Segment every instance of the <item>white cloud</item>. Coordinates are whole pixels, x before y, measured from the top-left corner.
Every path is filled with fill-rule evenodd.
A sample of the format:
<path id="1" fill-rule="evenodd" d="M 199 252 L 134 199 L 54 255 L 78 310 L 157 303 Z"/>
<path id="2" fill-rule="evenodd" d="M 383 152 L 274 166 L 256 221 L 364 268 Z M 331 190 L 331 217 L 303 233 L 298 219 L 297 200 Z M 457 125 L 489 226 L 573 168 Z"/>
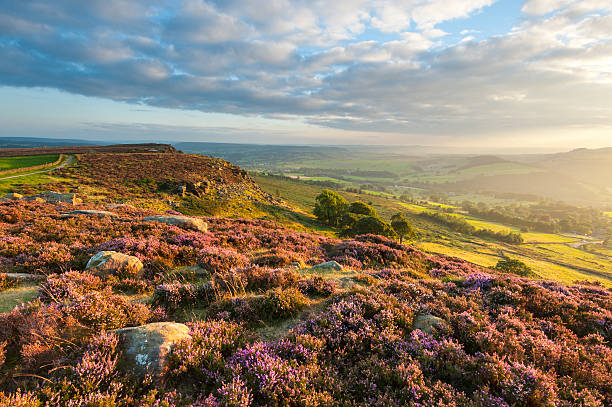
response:
<path id="1" fill-rule="evenodd" d="M 530 15 L 508 33 L 485 39 L 475 38 L 471 26 L 460 30 L 460 43 L 437 26 L 441 22 L 473 15 L 495 1 L 489 0 L 275 0 L 263 3 L 244 0 L 130 0 L 92 0 L 88 2 L 34 0 L 8 3 L 0 16 L 0 84 L 12 86 L 49 87 L 80 94 L 172 108 L 272 117 L 297 117 L 314 124 L 356 130 L 441 134 L 472 133 L 503 129 L 612 124 L 612 107 L 608 101 L 612 88 L 612 6 L 606 1 L 528 0 L 522 10 Z"/>

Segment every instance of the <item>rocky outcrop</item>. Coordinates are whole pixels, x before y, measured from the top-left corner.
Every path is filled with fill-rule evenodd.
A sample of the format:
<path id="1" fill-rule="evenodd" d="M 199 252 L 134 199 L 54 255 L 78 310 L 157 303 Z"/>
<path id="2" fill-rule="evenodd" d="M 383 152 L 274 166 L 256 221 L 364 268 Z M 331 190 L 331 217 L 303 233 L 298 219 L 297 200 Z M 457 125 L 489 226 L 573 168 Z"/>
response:
<path id="1" fill-rule="evenodd" d="M 119 329 L 116 333 L 119 337 L 124 369 L 138 377 L 143 378 L 147 375 L 151 375 L 156 379 L 160 379 L 168 367 L 169 356 L 174 345 L 182 341 L 191 339 L 189 332 L 189 328 L 183 324 L 172 322 L 158 322 L 136 327 Z"/>
<path id="2" fill-rule="evenodd" d="M 444 320 L 440 318 L 430 314 L 419 314 L 415 316 L 412 327 L 413 330 L 418 329 L 426 333 L 432 333 L 435 327 L 439 326 Z"/>
<path id="3" fill-rule="evenodd" d="M 175 215 L 161 215 L 157 216 L 149 216 L 144 218 L 144 221 L 158 222 L 178 226 L 183 228 L 195 230 L 202 232 L 207 232 L 208 228 L 207 223 L 200 219 L 185 216 Z"/>
<path id="4" fill-rule="evenodd" d="M 12 281 L 17 283 L 35 281 L 40 281 L 45 280 L 46 276 L 42 275 L 23 273 L 1 273 L 7 281 Z"/>
<path id="5" fill-rule="evenodd" d="M 17 193 L 8 193 L 0 197 L 0 201 L 19 200 L 21 200 L 25 197 L 21 194 Z"/>
<path id="6" fill-rule="evenodd" d="M 75 210 L 59 215 L 62 217 L 71 217 L 79 215 L 93 216 L 106 217 L 115 217 L 120 216 L 117 214 L 112 212 L 99 210 Z"/>
<path id="7" fill-rule="evenodd" d="M 337 262 L 335 261 L 329 261 L 327 262 L 322 263 L 312 266 L 312 270 L 317 272 L 336 271 L 342 271 L 344 267 Z"/>
<path id="8" fill-rule="evenodd" d="M 60 202 L 73 204 L 74 205 L 82 203 L 82 199 L 78 198 L 75 193 L 68 193 L 48 192 L 45 192 L 26 198 L 28 200 L 36 200 L 37 198 L 49 203 L 58 203 Z"/>
<path id="9" fill-rule="evenodd" d="M 116 275 L 122 277 L 135 277 L 140 275 L 143 268 L 142 262 L 136 257 L 113 251 L 102 251 L 91 257 L 86 266 L 86 269 L 99 276 Z"/>

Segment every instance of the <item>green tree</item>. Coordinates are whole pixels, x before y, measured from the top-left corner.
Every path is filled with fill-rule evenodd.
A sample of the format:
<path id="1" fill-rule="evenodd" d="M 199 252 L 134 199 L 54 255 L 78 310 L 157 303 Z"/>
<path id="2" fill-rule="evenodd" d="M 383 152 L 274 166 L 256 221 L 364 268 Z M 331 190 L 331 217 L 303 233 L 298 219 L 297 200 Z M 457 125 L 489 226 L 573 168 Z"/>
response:
<path id="1" fill-rule="evenodd" d="M 367 216 L 378 217 L 378 216 L 375 209 L 371 206 L 361 201 L 355 201 L 350 204 L 348 211 L 349 212 L 354 214 Z"/>
<path id="2" fill-rule="evenodd" d="M 400 239 L 400 243 L 402 243 L 404 237 L 413 238 L 417 236 L 412 226 L 409 222 L 401 213 L 396 213 L 391 219 L 391 226 L 395 232 L 396 232 Z"/>
<path id="3" fill-rule="evenodd" d="M 530 267 L 521 261 L 514 259 L 506 258 L 498 261 L 495 269 L 503 272 L 510 273 L 525 277 L 530 276 L 534 274 Z"/>
<path id="4" fill-rule="evenodd" d="M 392 238 L 397 237 L 397 235 L 390 225 L 379 218 L 371 216 L 361 218 L 356 222 L 351 230 L 352 235 L 370 234 L 374 234 Z"/>
<path id="5" fill-rule="evenodd" d="M 314 215 L 322 222 L 333 227 L 337 227 L 343 215 L 346 211 L 348 203 L 342 196 L 330 190 L 326 189 L 317 196 L 314 211 Z"/>

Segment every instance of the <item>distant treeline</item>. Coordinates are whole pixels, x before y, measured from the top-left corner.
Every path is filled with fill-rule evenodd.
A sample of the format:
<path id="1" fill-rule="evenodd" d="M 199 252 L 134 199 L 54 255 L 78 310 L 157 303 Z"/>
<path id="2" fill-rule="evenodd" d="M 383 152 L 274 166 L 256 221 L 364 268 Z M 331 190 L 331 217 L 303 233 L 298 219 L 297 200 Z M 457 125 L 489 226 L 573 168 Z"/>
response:
<path id="1" fill-rule="evenodd" d="M 445 226 L 459 233 L 466 234 L 499 241 L 512 244 L 519 244 L 525 242 L 519 233 L 513 232 L 497 232 L 487 229 L 478 229 L 469 223 L 464 219 L 460 217 L 452 215 L 435 212 L 421 212 L 419 216 Z"/>
<path id="2" fill-rule="evenodd" d="M 298 183 L 302 183 L 310 185 L 314 185 L 330 189 L 338 190 L 342 190 L 344 187 L 344 185 L 336 182 L 330 181 L 323 181 L 315 180 L 301 179 L 280 175 L 268 173 L 263 173 L 269 177 Z"/>
<path id="3" fill-rule="evenodd" d="M 604 233 L 612 231 L 612 221 L 598 209 L 577 207 L 562 203 L 546 202 L 535 205 L 513 205 L 501 207 L 489 207 L 481 202 L 477 204 L 466 201 L 462 203 L 462 209 L 473 216 L 514 226 L 526 230 L 532 230 L 545 233 L 557 233 L 561 232 L 587 234 L 598 232 Z"/>
<path id="4" fill-rule="evenodd" d="M 345 176 L 352 176 L 366 178 L 398 178 L 398 175 L 392 172 L 386 171 L 367 170 L 345 169 L 335 169 L 313 168 L 299 168 L 294 171 L 304 174 L 304 176 L 323 176 L 339 178 Z"/>

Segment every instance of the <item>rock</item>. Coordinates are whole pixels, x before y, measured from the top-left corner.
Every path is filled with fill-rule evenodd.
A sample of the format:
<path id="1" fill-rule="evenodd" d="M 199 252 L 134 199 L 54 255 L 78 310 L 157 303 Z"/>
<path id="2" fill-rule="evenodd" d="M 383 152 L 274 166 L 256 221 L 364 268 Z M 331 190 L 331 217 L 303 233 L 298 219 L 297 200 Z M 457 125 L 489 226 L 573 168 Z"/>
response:
<path id="1" fill-rule="evenodd" d="M 207 232 L 207 223 L 200 219 L 185 216 L 175 215 L 160 215 L 158 216 L 149 216 L 144 218 L 144 221 L 151 221 L 163 223 L 178 226 L 184 228 L 196 230 L 202 232 Z"/>
<path id="2" fill-rule="evenodd" d="M 189 328 L 183 324 L 172 322 L 158 322 L 131 328 L 125 328 L 115 331 L 120 340 L 120 346 L 122 353 L 123 366 L 129 371 L 139 377 L 144 378 L 147 374 L 151 374 L 155 379 L 160 379 L 168 368 L 169 356 L 173 346 L 179 342 L 191 339 L 189 332 Z"/>
<path id="3" fill-rule="evenodd" d="M 430 314 L 419 314 L 415 316 L 412 327 L 413 330 L 418 329 L 426 333 L 433 333 L 433 328 L 437 326 L 445 320 Z"/>
<path id="4" fill-rule="evenodd" d="M 76 197 L 75 193 L 69 193 L 47 192 L 43 192 L 43 193 L 29 197 L 28 200 L 33 200 L 37 198 L 43 199 L 45 202 L 52 203 L 56 203 L 60 202 L 69 203 L 74 205 L 76 204 L 83 203 L 81 199 Z"/>
<path id="5" fill-rule="evenodd" d="M 45 279 L 46 277 L 43 275 L 39 275 L 24 273 L 3 273 L 3 274 L 8 281 L 24 282 L 27 281 L 40 281 Z"/>
<path id="6" fill-rule="evenodd" d="M 113 251 L 102 251 L 91 257 L 86 266 L 86 269 L 99 276 L 114 275 L 133 277 L 139 275 L 142 270 L 143 266 L 142 262 L 136 257 Z"/>
<path id="7" fill-rule="evenodd" d="M 337 262 L 335 261 L 329 261 L 327 262 L 322 263 L 312 266 L 312 270 L 315 271 L 342 271 L 344 267 Z"/>
<path id="8" fill-rule="evenodd" d="M 80 215 L 96 216 L 105 217 L 115 217 L 119 216 L 118 214 L 111 212 L 107 211 L 95 210 L 75 210 L 60 215 L 60 216 L 65 217 L 70 217 Z"/>
<path id="9" fill-rule="evenodd" d="M 133 206 L 128 204 L 111 204 L 107 206 L 110 209 L 127 209 L 132 210 L 137 209 Z"/>
<path id="10" fill-rule="evenodd" d="M 23 199 L 24 196 L 22 194 L 16 193 L 8 193 L 4 195 L 1 198 L 5 200 L 19 200 Z"/>

